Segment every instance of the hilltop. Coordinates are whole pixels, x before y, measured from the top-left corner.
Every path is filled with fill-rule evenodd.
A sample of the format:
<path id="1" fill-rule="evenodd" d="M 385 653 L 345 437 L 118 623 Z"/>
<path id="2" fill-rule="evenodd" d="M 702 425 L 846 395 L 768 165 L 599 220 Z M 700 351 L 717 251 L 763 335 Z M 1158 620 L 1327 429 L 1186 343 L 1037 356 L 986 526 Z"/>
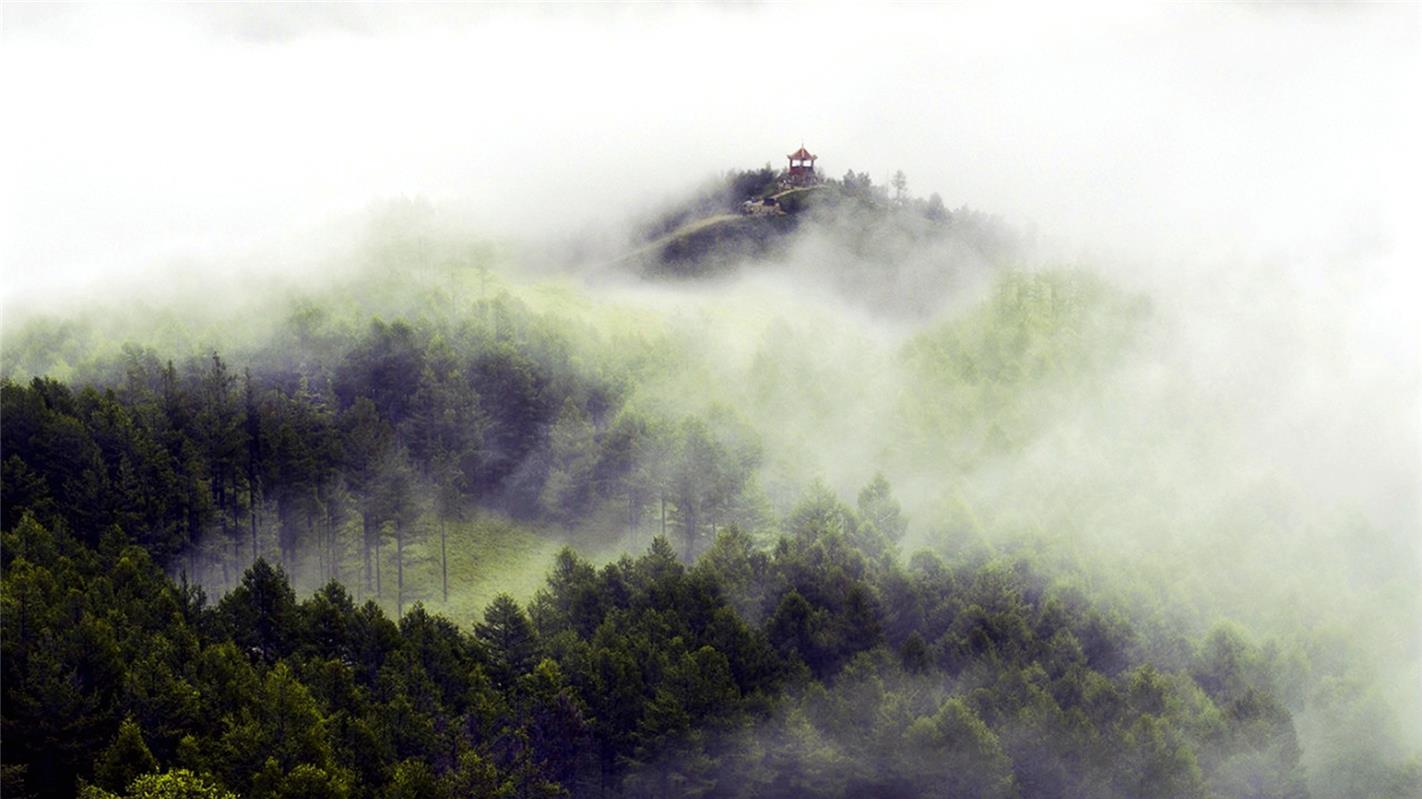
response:
<path id="1" fill-rule="evenodd" d="M 1008 261 L 1017 248 L 1017 236 L 999 220 L 965 207 L 950 212 L 936 192 L 925 198 L 910 195 L 903 172 L 897 173 L 889 186 L 875 184 L 867 173 L 849 171 L 841 178 L 798 179 L 785 170 L 777 171 L 768 166 L 753 170 L 729 170 L 638 227 L 637 245 L 617 263 L 649 277 L 696 278 L 727 273 L 749 263 L 787 261 L 796 245 L 813 237 L 824 237 L 832 248 L 877 267 L 893 268 L 908 250 L 939 243 L 963 243 L 976 259 L 999 263 Z"/>

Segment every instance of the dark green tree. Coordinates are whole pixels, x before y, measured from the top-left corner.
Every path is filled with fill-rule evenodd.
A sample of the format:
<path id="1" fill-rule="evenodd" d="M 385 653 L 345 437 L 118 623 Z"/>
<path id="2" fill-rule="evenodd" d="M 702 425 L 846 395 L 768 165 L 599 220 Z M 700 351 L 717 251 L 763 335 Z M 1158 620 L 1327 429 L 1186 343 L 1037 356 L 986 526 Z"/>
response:
<path id="1" fill-rule="evenodd" d="M 281 567 L 273 567 L 263 559 L 259 559 L 244 574 L 240 585 L 220 601 L 216 609 L 227 634 L 238 646 L 271 664 L 288 655 L 294 648 L 300 628 L 300 621 L 295 596 Z"/>
<path id="2" fill-rule="evenodd" d="M 100 754 L 94 765 L 94 776 L 98 785 L 112 791 L 122 791 L 138 777 L 158 770 L 158 763 L 144 742 L 141 730 L 132 718 L 126 718 L 120 726 L 114 742 Z"/>
<path id="3" fill-rule="evenodd" d="M 489 667 L 489 673 L 495 684 L 505 690 L 512 688 L 516 680 L 530 669 L 534 663 L 537 651 L 537 642 L 532 625 L 524 612 L 509 594 L 501 594 L 485 609 L 483 621 L 475 626 L 475 638 L 484 649 Z"/>

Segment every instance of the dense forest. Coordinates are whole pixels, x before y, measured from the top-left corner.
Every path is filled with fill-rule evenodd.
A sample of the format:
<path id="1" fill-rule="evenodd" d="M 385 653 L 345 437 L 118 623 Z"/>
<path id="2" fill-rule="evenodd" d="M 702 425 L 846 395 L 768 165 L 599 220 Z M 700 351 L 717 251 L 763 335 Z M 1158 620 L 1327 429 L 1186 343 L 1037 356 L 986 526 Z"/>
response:
<path id="1" fill-rule="evenodd" d="M 1303 796 L 1296 731 L 1274 691 L 1269 657 L 1228 627 L 1197 643 L 1150 640 L 1074 592 L 1050 590 L 1022 559 L 969 557 L 950 563 L 925 553 L 901 566 L 893 543 L 903 524 L 882 480 L 867 485 L 854 509 L 818 491 L 785 520 L 787 534 L 768 553 L 731 527 L 689 568 L 661 537 L 645 553 L 596 568 L 566 549 L 527 608 L 502 595 L 468 628 L 415 606 L 394 622 L 371 601 L 359 606 L 337 581 L 299 602 L 281 570 L 258 559 L 232 591 L 210 607 L 201 590 L 167 579 L 148 552 L 113 525 L 93 544 L 43 526 L 28 512 L 5 537 L 6 795 L 67 797 L 83 781 L 86 796 L 126 795 L 373 796 L 1117 796 Z"/>
<path id="2" fill-rule="evenodd" d="M 1381 596 L 1405 596 L 1412 571 L 1380 548 L 1367 582 L 1328 616 L 1280 615 L 1294 583 L 1256 579 L 1314 544 L 1302 536 L 1263 557 L 1214 562 L 1246 521 L 1268 537 L 1270 520 L 1243 515 L 1258 495 L 1238 490 L 1216 514 L 1179 517 L 1174 472 L 1109 402 L 1161 325 L 1151 300 L 1083 268 L 1032 269 L 1012 263 L 1026 247 L 992 218 L 884 189 L 852 171 L 788 233 L 782 261 L 721 259 L 756 281 L 774 269 L 780 284 L 675 284 L 641 295 L 642 273 L 605 287 L 518 276 L 506 253 L 430 222 L 430 209 L 404 204 L 372 222 L 348 269 L 257 316 L 236 302 L 226 316 L 156 307 L 129 318 L 35 319 L 8 335 L 0 381 L 3 541 L 3 790 L 6 797 L 353 797 L 572 796 L 1197 797 L 1412 796 L 1422 789 L 1422 759 L 1391 742 L 1370 662 L 1328 637 Z M 652 237 L 752 190 L 759 172 L 729 172 L 721 184 L 644 229 Z M 1097 405 L 1124 434 L 1059 460 L 1063 418 L 1084 438 Z M 1103 480 L 1046 484 L 1041 469 Z M 504 549 L 533 542 L 521 561 L 495 561 Z M 1130 480 L 1164 472 L 1170 491 Z M 1124 461 L 1129 480 L 1101 463 Z"/>

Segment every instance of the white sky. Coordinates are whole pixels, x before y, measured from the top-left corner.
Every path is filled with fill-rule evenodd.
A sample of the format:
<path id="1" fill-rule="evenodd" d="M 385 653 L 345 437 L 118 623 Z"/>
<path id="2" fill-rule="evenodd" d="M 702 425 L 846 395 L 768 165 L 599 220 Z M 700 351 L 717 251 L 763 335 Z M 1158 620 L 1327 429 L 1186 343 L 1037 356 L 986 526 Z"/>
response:
<path id="1" fill-rule="evenodd" d="M 458 207 L 494 236 L 562 232 L 614 221 L 719 170 L 776 163 L 803 141 L 832 175 L 853 167 L 881 180 L 902 167 L 913 191 L 1034 223 L 1042 230 L 1121 248 L 1212 247 L 1262 252 L 1381 247 L 1392 253 L 1417 214 L 1419 21 L 1418 6 L 1218 6 L 981 7 L 649 6 L 544 7 L 283 5 L 4 5 L 0 68 L 0 256 L 6 305 L 134 276 L 175 257 L 217 255 L 407 194 Z"/>

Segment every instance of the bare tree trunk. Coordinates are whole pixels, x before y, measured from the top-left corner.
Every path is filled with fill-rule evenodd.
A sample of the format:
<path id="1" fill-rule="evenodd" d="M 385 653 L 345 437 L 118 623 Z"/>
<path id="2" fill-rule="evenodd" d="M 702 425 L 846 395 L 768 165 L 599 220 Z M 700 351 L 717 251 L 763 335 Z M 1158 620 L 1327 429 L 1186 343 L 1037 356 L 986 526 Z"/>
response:
<path id="1" fill-rule="evenodd" d="M 328 545 L 329 549 L 328 560 L 331 566 L 330 580 L 340 581 L 340 564 L 338 559 L 337 536 L 338 528 L 331 516 L 331 512 L 328 509 L 328 518 L 327 522 L 328 530 Z"/>
<path id="2" fill-rule="evenodd" d="M 335 527 L 331 519 L 329 506 L 325 518 L 321 521 L 324 529 L 324 549 L 326 568 L 323 573 L 323 583 L 334 579 L 335 570 L 334 555 L 335 550 L 334 545 Z"/>
<path id="3" fill-rule="evenodd" d="M 253 564 L 259 558 L 258 534 L 258 515 L 260 500 L 255 461 L 249 444 L 249 457 L 247 469 L 249 496 L 249 511 Z"/>
<path id="4" fill-rule="evenodd" d="M 255 490 L 253 490 L 251 500 L 252 505 L 250 510 L 252 557 L 252 562 L 255 563 L 259 556 L 258 537 L 258 524 L 257 520 L 258 510 L 257 499 Z"/>
<path id="5" fill-rule="evenodd" d="M 403 615 L 403 546 L 404 538 L 402 521 L 397 518 L 395 527 L 397 551 L 396 555 L 397 577 L 397 622 Z"/>
<path id="6" fill-rule="evenodd" d="M 241 570 L 241 561 L 242 527 L 239 515 L 239 490 L 237 476 L 237 468 L 235 463 L 229 471 L 229 499 L 228 504 L 230 536 L 233 544 L 233 553 L 232 562 L 235 573 L 240 576 Z"/>
<path id="7" fill-rule="evenodd" d="M 362 510 L 362 548 L 364 568 L 365 590 L 367 596 L 372 590 L 372 570 L 371 547 L 372 539 L 369 512 Z"/>
<path id="8" fill-rule="evenodd" d="M 318 576 L 324 577 L 327 571 L 326 554 L 327 549 L 326 544 L 326 529 L 324 524 L 315 527 L 314 532 L 317 561 L 317 572 Z M 309 524 L 307 529 L 312 531 L 313 525 Z"/>
<path id="9" fill-rule="evenodd" d="M 692 563 L 695 541 L 698 525 L 695 510 L 686 510 L 683 515 L 685 526 L 684 534 L 685 538 L 684 559 L 688 565 Z"/>
<path id="10" fill-rule="evenodd" d="M 446 534 L 446 521 L 441 517 L 440 524 L 440 533 L 441 555 L 442 577 L 443 600 L 447 605 L 448 599 L 447 551 Z"/>
<path id="11" fill-rule="evenodd" d="M 307 531 L 306 541 L 315 540 L 317 559 L 317 574 L 319 575 L 324 567 L 322 552 L 323 546 L 318 529 L 315 515 L 308 506 L 306 511 Z M 293 547 L 292 572 L 296 570 L 300 549 Z"/>

